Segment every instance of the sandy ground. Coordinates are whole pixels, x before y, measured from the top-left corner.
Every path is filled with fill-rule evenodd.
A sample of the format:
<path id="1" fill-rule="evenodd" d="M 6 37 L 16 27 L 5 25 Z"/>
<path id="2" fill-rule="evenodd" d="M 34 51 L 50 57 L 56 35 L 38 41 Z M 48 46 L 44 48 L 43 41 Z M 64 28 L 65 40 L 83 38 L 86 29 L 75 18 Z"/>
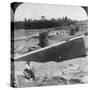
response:
<path id="1" fill-rule="evenodd" d="M 15 71 L 17 86 L 20 87 L 35 86 L 53 85 L 61 85 L 65 84 L 63 85 L 70 84 L 78 84 L 87 83 L 88 81 L 88 67 L 87 63 L 88 65 L 87 57 L 83 57 L 81 58 L 77 58 L 61 62 L 56 63 L 56 62 L 39 63 L 33 62 L 32 63 L 33 66 L 35 70 L 34 74 L 35 72 L 36 81 L 31 82 L 30 80 L 26 80 L 23 76 L 23 72 L 25 68 L 25 63 L 27 62 L 15 62 Z M 72 81 L 73 80 L 77 80 L 80 82 L 74 81 Z M 61 79 L 63 78 L 64 80 Z M 71 83 L 70 81 L 71 80 Z"/>

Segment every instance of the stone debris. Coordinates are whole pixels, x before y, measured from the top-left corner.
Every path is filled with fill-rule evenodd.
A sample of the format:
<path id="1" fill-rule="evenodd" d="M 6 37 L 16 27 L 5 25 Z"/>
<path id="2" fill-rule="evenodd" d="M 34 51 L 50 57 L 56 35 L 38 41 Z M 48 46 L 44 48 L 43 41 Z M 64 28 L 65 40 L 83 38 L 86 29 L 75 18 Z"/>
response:
<path id="1" fill-rule="evenodd" d="M 77 64 L 71 64 L 67 66 L 66 66 L 63 72 L 65 74 L 74 73 L 79 72 L 79 65 Z"/>
<path id="2" fill-rule="evenodd" d="M 30 52 L 34 50 L 40 49 L 40 47 L 38 46 L 21 46 L 23 45 L 20 46 L 14 50 L 16 54 L 17 53 L 24 54 Z"/>

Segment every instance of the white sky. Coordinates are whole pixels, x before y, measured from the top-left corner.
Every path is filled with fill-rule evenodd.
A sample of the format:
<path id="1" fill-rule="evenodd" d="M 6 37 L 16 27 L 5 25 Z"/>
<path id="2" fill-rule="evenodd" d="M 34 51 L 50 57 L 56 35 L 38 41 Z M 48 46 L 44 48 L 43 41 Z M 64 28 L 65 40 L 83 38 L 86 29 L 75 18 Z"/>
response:
<path id="1" fill-rule="evenodd" d="M 29 19 L 30 18 L 35 19 L 39 19 L 42 17 L 40 16 L 44 16 L 47 18 L 45 19 L 57 18 L 61 17 L 66 16 L 69 18 L 70 18 L 74 20 L 86 20 L 87 19 L 87 15 L 83 8 L 82 8 L 78 6 L 72 6 L 58 5 L 43 4 L 28 3 L 23 3 L 25 4 L 21 4 L 16 10 L 15 15 L 15 21 L 23 21 L 25 17 L 26 18 Z"/>

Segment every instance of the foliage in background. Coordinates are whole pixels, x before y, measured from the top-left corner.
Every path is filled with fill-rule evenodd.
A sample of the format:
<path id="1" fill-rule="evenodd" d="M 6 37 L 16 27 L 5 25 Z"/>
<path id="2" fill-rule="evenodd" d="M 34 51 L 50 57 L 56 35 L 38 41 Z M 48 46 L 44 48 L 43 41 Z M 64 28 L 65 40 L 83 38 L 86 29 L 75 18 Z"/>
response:
<path id="1" fill-rule="evenodd" d="M 61 18 L 57 18 L 59 19 L 51 18 L 50 20 L 44 19 L 46 18 L 38 20 L 36 19 L 32 20 L 31 18 L 27 20 L 25 17 L 24 21 L 15 21 L 14 24 L 14 29 L 43 29 L 50 28 L 61 27 L 66 26 L 75 25 L 77 21 L 69 19 L 70 18 L 65 17 Z"/>

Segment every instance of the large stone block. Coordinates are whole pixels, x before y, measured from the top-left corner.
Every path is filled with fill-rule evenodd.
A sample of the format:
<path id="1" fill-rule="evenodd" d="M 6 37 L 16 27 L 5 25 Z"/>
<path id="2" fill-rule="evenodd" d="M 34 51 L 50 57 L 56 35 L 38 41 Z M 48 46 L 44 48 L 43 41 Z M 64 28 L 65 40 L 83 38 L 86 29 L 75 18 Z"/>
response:
<path id="1" fill-rule="evenodd" d="M 43 62 L 56 61 L 54 62 L 61 61 L 62 61 L 75 58 L 79 57 L 86 56 L 86 50 L 84 42 L 83 37 L 79 36 L 79 37 L 74 38 L 68 41 L 64 41 L 58 44 L 51 46 L 46 47 L 38 50 L 34 51 L 31 52 L 16 58 L 15 57 L 15 61 L 30 61 Z"/>

